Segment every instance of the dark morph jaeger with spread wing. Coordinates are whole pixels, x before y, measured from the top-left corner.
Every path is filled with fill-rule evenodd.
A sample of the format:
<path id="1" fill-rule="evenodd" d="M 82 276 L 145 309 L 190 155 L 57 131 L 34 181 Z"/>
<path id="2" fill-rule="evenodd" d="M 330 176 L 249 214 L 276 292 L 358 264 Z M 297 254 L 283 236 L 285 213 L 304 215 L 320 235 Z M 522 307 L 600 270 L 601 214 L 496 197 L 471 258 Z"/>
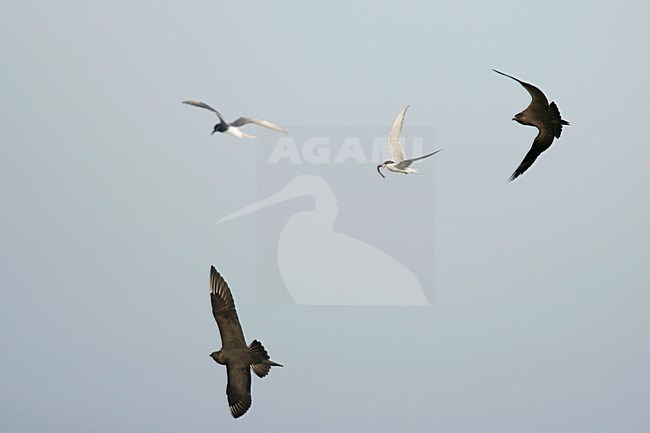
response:
<path id="1" fill-rule="evenodd" d="M 233 417 L 237 418 L 245 414 L 252 404 L 251 389 L 251 368 L 261 379 L 269 373 L 271 366 L 283 366 L 272 361 L 261 343 L 255 340 L 247 347 L 242 328 L 238 318 L 232 294 L 228 285 L 213 265 L 210 275 L 210 292 L 213 315 L 217 323 L 221 335 L 222 347 L 219 351 L 213 352 L 210 356 L 218 363 L 226 366 L 227 372 L 227 386 L 226 391 L 230 411 Z"/>
<path id="2" fill-rule="evenodd" d="M 510 78 L 518 82 L 528 91 L 532 98 L 531 102 L 525 110 L 519 113 L 512 119 L 523 125 L 533 126 L 537 128 L 539 132 L 534 140 L 531 148 L 515 171 L 508 180 L 512 181 L 525 172 L 533 163 L 540 154 L 549 148 L 555 138 L 559 138 L 561 134 L 563 125 L 569 125 L 568 121 L 562 119 L 558 108 L 555 102 L 548 103 L 547 99 L 543 92 L 536 87 L 504 73 L 493 69 L 494 72 Z"/>

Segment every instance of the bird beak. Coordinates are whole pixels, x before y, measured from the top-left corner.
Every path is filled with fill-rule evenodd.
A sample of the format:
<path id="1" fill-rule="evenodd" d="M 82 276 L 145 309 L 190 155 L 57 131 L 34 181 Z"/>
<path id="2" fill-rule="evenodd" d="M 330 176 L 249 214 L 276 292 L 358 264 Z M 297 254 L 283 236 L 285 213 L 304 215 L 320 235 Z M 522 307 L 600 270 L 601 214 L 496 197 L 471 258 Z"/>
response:
<path id="1" fill-rule="evenodd" d="M 382 178 L 384 178 L 386 177 L 382 174 L 381 169 L 381 168 L 385 167 L 385 164 L 381 164 L 377 166 L 377 170 L 379 174 L 380 174 Z"/>
<path id="2" fill-rule="evenodd" d="M 516 121 L 516 118 L 513 118 L 510 120 L 515 121 Z"/>

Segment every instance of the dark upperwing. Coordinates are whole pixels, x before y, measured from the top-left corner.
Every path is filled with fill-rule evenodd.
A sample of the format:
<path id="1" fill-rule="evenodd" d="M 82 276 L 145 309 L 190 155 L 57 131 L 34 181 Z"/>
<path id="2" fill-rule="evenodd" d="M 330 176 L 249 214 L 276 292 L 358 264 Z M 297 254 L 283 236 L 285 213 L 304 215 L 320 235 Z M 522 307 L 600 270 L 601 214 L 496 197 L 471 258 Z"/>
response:
<path id="1" fill-rule="evenodd" d="M 532 98 L 532 101 L 526 109 L 527 110 L 543 113 L 548 110 L 548 101 L 546 97 L 542 91 L 533 85 L 522 81 L 514 77 L 494 69 L 493 71 L 504 76 L 511 78 L 519 83 L 528 91 Z"/>
<path id="2" fill-rule="evenodd" d="M 545 128 L 540 130 L 533 143 L 531 148 L 515 171 L 508 180 L 512 181 L 525 172 L 533 163 L 541 153 L 548 149 L 553 141 L 554 138 L 553 131 Z"/>
<path id="3" fill-rule="evenodd" d="M 238 348 L 247 348 L 242 328 L 238 318 L 232 294 L 226 282 L 213 265 L 210 274 L 211 297 L 212 311 L 220 332 L 223 348 L 229 349 Z"/>
<path id="4" fill-rule="evenodd" d="M 230 410 L 233 417 L 237 418 L 243 415 L 250 407 L 252 403 L 251 390 L 251 377 L 250 368 L 246 365 L 235 365 L 227 364 L 227 379 L 228 381 L 226 391 Z"/>

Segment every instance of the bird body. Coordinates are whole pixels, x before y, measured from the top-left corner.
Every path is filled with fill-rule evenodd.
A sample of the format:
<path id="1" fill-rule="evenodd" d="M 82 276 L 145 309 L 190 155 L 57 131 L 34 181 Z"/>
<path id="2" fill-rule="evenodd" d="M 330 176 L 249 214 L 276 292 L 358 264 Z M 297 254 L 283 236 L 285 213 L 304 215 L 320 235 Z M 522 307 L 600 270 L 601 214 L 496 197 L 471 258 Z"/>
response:
<path id="1" fill-rule="evenodd" d="M 531 148 L 515 171 L 508 180 L 512 181 L 522 174 L 530 167 L 540 154 L 549 148 L 555 138 L 559 138 L 561 134 L 563 125 L 569 125 L 569 122 L 561 118 L 559 110 L 555 102 L 548 103 L 547 99 L 543 92 L 536 87 L 504 73 L 493 69 L 497 73 L 510 78 L 518 82 L 528 91 L 532 98 L 531 102 L 527 108 L 514 116 L 513 120 L 523 125 L 532 126 L 538 128 L 538 134 L 534 140 Z"/>
<path id="2" fill-rule="evenodd" d="M 419 170 L 410 167 L 413 162 L 432 156 L 442 149 L 433 152 L 426 155 L 410 159 L 405 159 L 405 155 L 404 150 L 400 142 L 400 137 L 406 112 L 409 107 L 408 104 L 398 115 L 393 124 L 388 139 L 388 147 L 391 154 L 392 160 L 385 161 L 384 163 L 377 166 L 377 170 L 380 175 L 385 178 L 381 171 L 382 168 L 386 168 L 391 172 L 407 174 L 414 173 L 420 173 Z"/>
<path id="3" fill-rule="evenodd" d="M 422 173 L 417 169 L 411 168 L 410 165 L 415 161 L 429 157 L 440 151 L 438 150 L 433 152 L 426 155 L 420 157 L 402 161 L 398 163 L 391 161 L 387 161 L 384 163 L 386 168 L 390 171 L 397 173 L 409 174 L 410 173 Z"/>
<path id="4" fill-rule="evenodd" d="M 272 361 L 261 343 L 255 339 L 250 345 L 246 345 L 242 328 L 238 318 L 232 294 L 226 282 L 213 265 L 210 276 L 210 291 L 213 314 L 220 332 L 223 347 L 210 355 L 217 363 L 226 366 L 228 383 L 226 389 L 229 406 L 232 416 L 237 418 L 243 415 L 250 407 L 252 403 L 251 390 L 251 369 L 261 378 L 265 377 L 273 366 L 283 366 Z"/>
<path id="5" fill-rule="evenodd" d="M 228 134 L 240 138 L 254 138 L 256 137 L 245 133 L 240 130 L 240 127 L 249 124 L 254 124 L 268 128 L 279 132 L 288 133 L 288 132 L 276 125 L 270 122 L 252 117 L 241 117 L 230 123 L 226 121 L 220 113 L 209 105 L 201 101 L 187 100 L 182 103 L 206 109 L 215 113 L 219 117 L 219 122 L 214 126 L 212 134 L 219 132 Z"/>

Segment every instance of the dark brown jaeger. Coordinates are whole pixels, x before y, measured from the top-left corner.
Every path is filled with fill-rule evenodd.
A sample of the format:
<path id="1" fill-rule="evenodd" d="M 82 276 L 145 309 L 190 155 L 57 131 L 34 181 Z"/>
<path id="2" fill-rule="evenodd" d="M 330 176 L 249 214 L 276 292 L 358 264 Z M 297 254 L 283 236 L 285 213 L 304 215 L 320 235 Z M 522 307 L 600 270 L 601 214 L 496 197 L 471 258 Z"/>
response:
<path id="1" fill-rule="evenodd" d="M 269 373 L 271 366 L 283 366 L 272 361 L 261 343 L 255 340 L 247 347 L 242 328 L 238 318 L 232 294 L 226 282 L 213 265 L 210 274 L 210 292 L 213 315 L 217 323 L 221 335 L 222 347 L 219 351 L 213 352 L 210 356 L 218 363 L 227 367 L 227 382 L 226 393 L 231 414 L 235 418 L 242 416 L 250 407 L 252 403 L 251 390 L 251 368 L 261 379 Z"/>
<path id="2" fill-rule="evenodd" d="M 508 180 L 512 181 L 525 172 L 533 163 L 542 152 L 549 148 L 555 138 L 559 138 L 561 134 L 563 125 L 569 125 L 568 121 L 562 119 L 558 108 L 555 102 L 548 103 L 547 99 L 543 92 L 536 87 L 504 73 L 493 69 L 494 72 L 510 78 L 518 82 L 529 92 L 532 97 L 532 101 L 526 109 L 518 114 L 512 119 L 523 125 L 533 126 L 537 128 L 539 132 L 534 141 L 531 148 L 515 171 Z"/>

